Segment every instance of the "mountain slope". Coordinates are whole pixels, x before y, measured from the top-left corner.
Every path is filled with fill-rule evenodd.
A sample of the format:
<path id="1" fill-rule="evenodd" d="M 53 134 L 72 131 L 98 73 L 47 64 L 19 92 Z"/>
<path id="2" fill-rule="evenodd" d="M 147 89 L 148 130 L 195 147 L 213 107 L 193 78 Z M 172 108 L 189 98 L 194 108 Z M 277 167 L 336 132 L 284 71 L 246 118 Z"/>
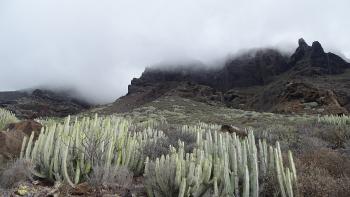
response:
<path id="1" fill-rule="evenodd" d="M 0 107 L 7 109 L 13 112 L 17 117 L 31 119 L 39 117 L 63 117 L 67 116 L 71 114 L 76 114 L 81 112 L 90 108 L 90 105 L 85 102 L 79 100 L 71 97 L 67 94 L 63 92 L 57 92 L 46 90 L 37 89 L 32 91 L 16 91 L 0 92 Z"/>
<path id="2" fill-rule="evenodd" d="M 283 113 L 334 114 L 347 114 L 350 110 L 350 92 L 349 88 L 350 64 L 338 56 L 332 53 L 325 53 L 320 43 L 316 41 L 310 46 L 301 38 L 298 47 L 291 57 L 273 49 L 263 49 L 249 52 L 228 61 L 221 67 L 182 66 L 162 67 L 152 67 L 145 70 L 140 78 L 132 80 L 129 86 L 127 95 L 120 98 L 114 103 L 103 109 L 106 113 L 125 112 L 165 96 L 178 96 L 215 105 L 220 105 L 248 110 L 263 111 Z"/>

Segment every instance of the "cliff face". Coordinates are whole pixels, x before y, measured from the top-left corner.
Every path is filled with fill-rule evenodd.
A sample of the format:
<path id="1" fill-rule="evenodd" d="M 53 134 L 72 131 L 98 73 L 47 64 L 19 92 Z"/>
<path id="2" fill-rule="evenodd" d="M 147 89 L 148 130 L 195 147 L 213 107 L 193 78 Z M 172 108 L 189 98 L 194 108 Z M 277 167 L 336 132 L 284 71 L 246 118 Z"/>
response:
<path id="1" fill-rule="evenodd" d="M 332 53 L 325 53 L 321 45 L 318 41 L 313 41 L 312 46 L 308 46 L 303 39 L 299 39 L 299 46 L 291 57 L 290 59 L 290 63 L 300 74 L 309 75 L 335 74 L 339 74 L 344 72 L 349 67 L 349 63 L 348 63 L 338 56 Z"/>
<path id="2" fill-rule="evenodd" d="M 177 66 L 160 68 L 152 67 L 145 70 L 140 78 L 132 80 L 128 88 L 128 94 L 115 101 L 111 111 L 125 111 L 156 99 L 165 95 L 175 95 L 214 104 L 222 104 L 230 107 L 261 111 L 269 111 L 287 113 L 332 113 L 337 114 L 346 113 L 350 110 L 349 105 L 349 91 L 344 85 L 350 85 L 350 81 L 342 82 L 336 80 L 345 80 L 350 64 L 338 56 L 332 53 L 325 53 L 320 43 L 316 41 L 310 46 L 301 38 L 298 47 L 291 56 L 285 55 L 276 50 L 270 49 L 265 49 L 247 53 L 227 61 L 224 66 L 209 68 L 198 66 Z"/>
<path id="3" fill-rule="evenodd" d="M 288 70 L 290 67 L 288 63 L 288 58 L 277 51 L 270 49 L 254 51 L 253 53 L 248 53 L 227 62 L 224 67 L 218 68 L 184 67 L 176 68 L 147 68 L 139 79 L 133 79 L 129 88 L 129 93 L 133 92 L 135 87 L 140 86 L 145 86 L 156 83 L 179 82 L 191 82 L 199 84 L 206 85 L 221 91 L 225 91 L 237 87 L 246 87 L 256 85 L 263 85 L 272 81 L 274 77 Z"/>

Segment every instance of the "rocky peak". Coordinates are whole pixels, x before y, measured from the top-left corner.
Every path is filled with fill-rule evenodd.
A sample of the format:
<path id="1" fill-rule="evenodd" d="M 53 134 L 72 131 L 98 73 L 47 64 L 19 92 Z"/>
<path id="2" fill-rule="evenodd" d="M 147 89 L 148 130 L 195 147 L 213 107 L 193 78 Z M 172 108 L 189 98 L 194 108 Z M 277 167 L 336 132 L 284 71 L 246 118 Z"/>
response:
<path id="1" fill-rule="evenodd" d="M 304 75 L 313 75 L 334 74 L 338 74 L 343 73 L 345 69 L 350 68 L 350 64 L 348 63 L 338 56 L 332 53 L 325 53 L 325 52 L 322 46 L 319 41 L 314 41 L 311 46 L 307 45 L 304 39 L 300 38 L 299 41 L 299 45 L 294 54 L 290 58 L 289 65 L 295 70 L 297 74 Z"/>
<path id="2" fill-rule="evenodd" d="M 312 53 L 317 54 L 323 54 L 325 53 L 321 45 L 318 41 L 314 41 L 312 44 L 311 48 L 312 52 Z"/>
<path id="3" fill-rule="evenodd" d="M 164 91 L 169 83 L 172 88 L 175 83 L 182 82 L 189 82 L 208 86 L 217 90 L 225 92 L 233 88 L 266 85 L 268 84 L 281 74 L 291 70 L 290 76 L 301 75 L 306 76 L 329 74 L 338 74 L 343 72 L 345 68 L 350 68 L 349 64 L 339 57 L 330 53 L 325 53 L 321 45 L 318 41 L 314 41 L 310 47 L 302 37 L 298 42 L 299 46 L 291 57 L 284 55 L 278 51 L 273 49 L 261 49 L 247 52 L 227 61 L 223 67 L 208 68 L 196 65 L 187 66 L 172 66 L 148 68 L 145 70 L 140 78 L 132 80 L 128 94 L 139 91 L 141 87 L 150 86 L 161 83 Z"/>
<path id="4" fill-rule="evenodd" d="M 308 48 L 309 46 L 305 41 L 303 38 L 300 38 L 298 41 L 298 43 L 299 47 L 297 47 L 304 50 Z"/>
<path id="5" fill-rule="evenodd" d="M 111 111 L 123 112 L 155 100 L 163 96 L 178 96 L 204 102 L 224 104 L 231 107 L 248 109 L 266 111 L 280 111 L 273 107 L 278 103 L 285 107 L 285 103 L 302 106 L 309 96 L 307 92 L 311 91 L 315 92 L 312 98 L 320 96 L 325 97 L 328 95 L 320 88 L 313 87 L 312 82 L 315 81 L 314 75 L 325 75 L 343 73 L 350 65 L 337 55 L 330 53 L 325 53 L 320 43 L 315 40 L 310 47 L 302 37 L 298 42 L 299 45 L 293 55 L 289 56 L 285 55 L 278 51 L 273 49 L 266 49 L 252 50 L 237 57 L 227 60 L 224 65 L 212 68 L 208 68 L 200 65 L 180 66 L 151 67 L 145 70 L 140 78 L 134 78 L 128 88 L 128 94 L 117 100 L 111 109 Z M 332 99 L 327 99 L 330 100 L 320 104 L 326 113 L 337 113 L 343 110 L 342 106 L 348 105 L 347 99 L 341 99 L 343 104 L 337 105 L 337 102 L 331 102 Z M 304 82 L 289 94 L 287 89 L 283 84 L 293 80 L 302 80 L 306 79 L 311 81 L 310 86 L 303 86 Z M 288 96 L 282 98 L 281 95 L 295 95 L 302 95 L 296 98 Z M 338 110 L 329 110 L 330 106 L 334 107 Z M 300 112 L 304 112 L 304 108 L 300 108 Z M 337 96 L 332 97 L 328 97 L 337 99 Z M 287 101 L 282 100 L 287 97 Z M 291 111 L 295 110 L 292 106 Z M 301 87 L 302 91 L 298 91 Z M 313 100 L 309 102 L 317 102 Z"/>

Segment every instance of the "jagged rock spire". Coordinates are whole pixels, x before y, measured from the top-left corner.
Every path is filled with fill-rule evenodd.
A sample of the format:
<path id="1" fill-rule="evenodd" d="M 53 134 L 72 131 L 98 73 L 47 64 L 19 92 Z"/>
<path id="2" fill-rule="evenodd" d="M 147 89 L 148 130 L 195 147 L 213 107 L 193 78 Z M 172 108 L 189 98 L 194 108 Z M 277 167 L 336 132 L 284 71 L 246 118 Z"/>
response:
<path id="1" fill-rule="evenodd" d="M 302 38 L 301 38 L 298 40 L 299 48 L 305 49 L 310 46 L 305 42 L 306 41 Z"/>
<path id="2" fill-rule="evenodd" d="M 323 54 L 324 52 L 324 51 L 321 45 L 318 41 L 314 41 L 312 44 L 312 51 L 315 53 Z"/>
<path id="3" fill-rule="evenodd" d="M 344 61 L 343 59 L 336 55 L 331 53 L 325 53 L 325 52 L 321 45 L 319 41 L 314 41 L 310 47 L 302 37 L 298 41 L 299 45 L 295 52 L 290 59 L 290 67 L 297 67 L 298 72 L 304 75 L 323 74 L 337 74 L 342 73 L 345 69 L 350 67 L 350 64 Z"/>

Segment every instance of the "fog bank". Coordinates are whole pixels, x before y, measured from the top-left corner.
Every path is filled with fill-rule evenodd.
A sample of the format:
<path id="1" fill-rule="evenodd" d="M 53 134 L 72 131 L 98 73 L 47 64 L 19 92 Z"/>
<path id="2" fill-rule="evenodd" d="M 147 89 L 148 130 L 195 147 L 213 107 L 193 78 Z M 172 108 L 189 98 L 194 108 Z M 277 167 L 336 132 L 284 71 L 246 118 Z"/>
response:
<path id="1" fill-rule="evenodd" d="M 254 0 L 241 1 L 225 0 L 180 0 L 174 1 L 152 0 L 145 1 L 127 0 L 106 0 L 102 1 L 92 0 L 34 0 L 28 1 L 16 0 L 0 1 L 0 91 L 22 89 L 42 86 L 60 88 L 64 87 L 77 90 L 78 94 L 92 102 L 99 103 L 111 102 L 127 92 L 127 86 L 133 77 L 138 77 L 147 66 L 164 62 L 200 62 L 210 64 L 244 49 L 264 47 L 273 47 L 289 52 L 295 50 L 298 38 L 303 37 L 309 44 L 315 40 L 321 41 L 326 51 L 334 51 L 350 58 L 350 11 L 350 0 L 327 0 L 323 1 L 311 0 Z"/>

